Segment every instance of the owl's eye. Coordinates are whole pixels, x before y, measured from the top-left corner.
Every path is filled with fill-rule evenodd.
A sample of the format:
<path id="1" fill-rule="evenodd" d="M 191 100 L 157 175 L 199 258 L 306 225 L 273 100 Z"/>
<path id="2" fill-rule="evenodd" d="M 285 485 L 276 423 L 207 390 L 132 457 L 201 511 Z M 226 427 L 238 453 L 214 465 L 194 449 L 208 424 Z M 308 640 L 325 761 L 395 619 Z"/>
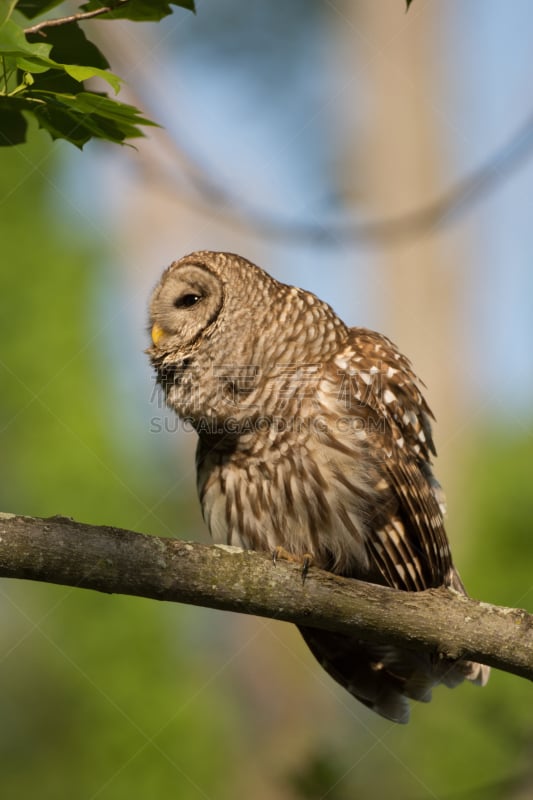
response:
<path id="1" fill-rule="evenodd" d="M 201 296 L 193 293 L 189 293 L 178 297 L 174 301 L 174 307 L 179 309 L 180 308 L 189 308 L 195 305 L 199 301 L 201 300 Z"/>

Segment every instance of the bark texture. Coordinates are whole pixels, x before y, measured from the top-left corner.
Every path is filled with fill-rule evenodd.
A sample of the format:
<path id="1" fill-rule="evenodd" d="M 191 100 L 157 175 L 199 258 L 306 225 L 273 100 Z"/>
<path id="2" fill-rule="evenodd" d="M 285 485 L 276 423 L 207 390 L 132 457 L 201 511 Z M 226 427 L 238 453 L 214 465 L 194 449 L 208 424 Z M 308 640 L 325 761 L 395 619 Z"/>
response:
<path id="1" fill-rule="evenodd" d="M 274 563 L 267 554 L 230 547 L 212 546 L 141 534 L 111 527 L 88 525 L 60 516 L 42 519 L 0 513 L 0 577 L 33 580 L 67 585 L 108 593 L 119 593 L 263 616 L 303 625 L 348 633 L 372 641 L 382 641 L 437 651 L 448 657 L 470 659 L 533 680 L 533 616 L 523 610 L 495 606 L 442 589 L 411 593 L 335 576 L 312 567 L 303 581 L 300 565 L 285 561 Z"/>

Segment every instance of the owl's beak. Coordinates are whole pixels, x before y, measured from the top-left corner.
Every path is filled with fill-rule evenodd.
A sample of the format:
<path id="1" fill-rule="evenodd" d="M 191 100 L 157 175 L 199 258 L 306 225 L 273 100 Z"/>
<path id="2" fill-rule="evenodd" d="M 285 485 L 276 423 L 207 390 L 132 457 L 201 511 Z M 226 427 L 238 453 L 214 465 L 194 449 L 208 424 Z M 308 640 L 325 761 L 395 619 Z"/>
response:
<path id="1" fill-rule="evenodd" d="M 161 326 L 156 323 L 153 324 L 151 331 L 151 338 L 154 346 L 158 346 L 159 343 L 164 337 L 166 335 L 164 330 Z"/>

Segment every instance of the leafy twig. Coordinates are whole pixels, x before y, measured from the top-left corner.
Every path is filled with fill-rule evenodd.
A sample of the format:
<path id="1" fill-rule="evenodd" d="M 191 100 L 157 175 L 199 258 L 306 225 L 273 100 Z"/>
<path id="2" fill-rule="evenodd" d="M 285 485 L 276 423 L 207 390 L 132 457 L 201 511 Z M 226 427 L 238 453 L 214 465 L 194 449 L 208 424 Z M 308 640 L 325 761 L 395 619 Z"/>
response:
<path id="1" fill-rule="evenodd" d="M 78 22 L 94 18 L 116 10 L 116 7 L 106 6 L 91 11 L 83 12 L 59 18 L 44 20 L 23 30 L 26 35 L 40 33 L 46 28 L 51 27 L 56 27 L 76 22 Z M 130 0 L 119 0 L 118 5 L 124 6 Z"/>

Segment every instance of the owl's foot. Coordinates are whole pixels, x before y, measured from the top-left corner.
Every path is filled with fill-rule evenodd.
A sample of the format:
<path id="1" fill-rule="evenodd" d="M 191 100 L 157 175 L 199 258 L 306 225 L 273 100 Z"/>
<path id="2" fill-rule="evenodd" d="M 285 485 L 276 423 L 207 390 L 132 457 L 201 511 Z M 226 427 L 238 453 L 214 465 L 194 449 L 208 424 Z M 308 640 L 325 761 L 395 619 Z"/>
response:
<path id="1" fill-rule="evenodd" d="M 301 569 L 302 583 L 304 583 L 308 573 L 309 569 L 313 562 L 313 557 L 311 554 L 307 553 L 302 556 L 297 556 L 291 553 L 281 546 L 274 547 L 272 554 L 272 558 L 274 565 L 280 559 L 301 564 Z"/>

